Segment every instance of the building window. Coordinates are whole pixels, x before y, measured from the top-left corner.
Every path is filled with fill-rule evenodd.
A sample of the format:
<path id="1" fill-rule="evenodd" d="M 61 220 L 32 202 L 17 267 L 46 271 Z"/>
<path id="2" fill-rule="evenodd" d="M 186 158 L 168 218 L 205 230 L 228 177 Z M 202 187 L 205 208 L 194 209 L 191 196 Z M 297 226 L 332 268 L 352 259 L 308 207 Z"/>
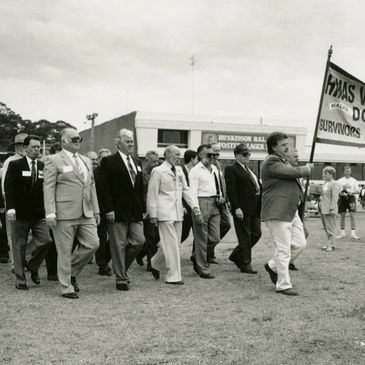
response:
<path id="1" fill-rule="evenodd" d="M 184 130 L 175 130 L 159 129 L 158 132 L 158 147 L 165 147 L 173 144 L 179 147 L 186 148 L 188 147 L 188 131 Z"/>

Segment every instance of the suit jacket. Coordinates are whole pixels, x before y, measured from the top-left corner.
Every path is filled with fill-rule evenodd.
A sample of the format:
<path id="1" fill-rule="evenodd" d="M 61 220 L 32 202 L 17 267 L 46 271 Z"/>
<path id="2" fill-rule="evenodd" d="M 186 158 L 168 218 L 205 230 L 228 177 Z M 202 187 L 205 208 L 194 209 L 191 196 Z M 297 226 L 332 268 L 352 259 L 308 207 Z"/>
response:
<path id="1" fill-rule="evenodd" d="M 134 187 L 131 181 L 128 169 L 118 151 L 117 153 L 103 158 L 100 165 L 102 178 L 101 181 L 101 187 L 102 203 L 106 213 L 114 211 L 115 215 L 115 220 L 121 222 L 126 222 L 131 220 L 142 221 L 146 208 L 144 195 L 143 178 L 142 168 L 140 162 L 133 158 L 134 163 L 137 168 L 137 173 Z"/>
<path id="2" fill-rule="evenodd" d="M 6 210 L 15 209 L 17 219 L 26 220 L 37 220 L 45 218 L 44 202 L 43 197 L 43 175 L 44 163 L 38 160 L 36 161 L 37 177 L 33 187 L 32 184 L 31 172 L 26 157 L 21 158 L 10 162 L 6 175 L 4 184 L 6 200 Z"/>
<path id="3" fill-rule="evenodd" d="M 188 186 L 190 185 L 189 180 L 189 175 L 188 171 L 187 171 L 185 166 L 182 166 L 182 170 L 183 172 Z M 191 209 L 189 205 L 184 199 L 183 197 L 183 207 L 187 210 L 188 214 L 191 214 Z"/>
<path id="4" fill-rule="evenodd" d="M 310 170 L 307 166 L 294 167 L 278 156 L 274 154 L 269 154 L 263 162 L 261 169 L 262 184 L 263 188 L 261 217 L 263 221 L 275 220 L 291 222 L 294 217 L 299 205 L 303 199 L 303 191 L 298 178 L 310 175 Z"/>
<path id="5" fill-rule="evenodd" d="M 321 195 L 319 204 L 320 206 L 320 210 L 322 214 L 330 214 L 330 209 L 331 211 L 332 209 L 331 214 L 337 214 L 338 212 L 338 196 L 342 188 L 341 186 L 337 181 L 333 180 L 329 182 L 325 182 L 323 186 L 323 191 Z"/>
<path id="6" fill-rule="evenodd" d="M 102 178 L 101 175 L 101 170 L 99 165 L 93 172 L 95 183 L 96 190 L 98 201 L 100 213 L 100 215 L 105 215 L 105 210 L 103 206 L 102 200 L 101 183 Z"/>
<path id="7" fill-rule="evenodd" d="M 232 215 L 235 215 L 235 209 L 240 208 L 244 214 L 260 216 L 261 206 L 261 185 L 259 179 L 257 179 L 259 186 L 259 192 L 257 189 L 255 182 L 249 172 L 244 169 L 237 161 L 232 165 L 225 168 L 225 178 L 227 193 L 231 206 Z"/>
<path id="8" fill-rule="evenodd" d="M 80 155 L 81 160 L 83 161 L 87 169 L 86 181 L 81 177 L 76 167 L 65 152 L 62 151 L 57 154 L 49 156 L 45 159 L 44 176 L 44 199 L 46 215 L 52 214 L 56 214 L 57 220 L 64 220 L 77 219 L 83 216 L 87 218 L 92 218 L 95 214 L 99 214 L 99 208 L 91 162 L 87 157 Z"/>
<path id="9" fill-rule="evenodd" d="M 152 218 L 157 217 L 158 221 L 183 221 L 183 210 L 182 197 L 190 207 L 193 208 L 194 204 L 187 182 L 182 169 L 180 166 L 176 166 L 176 176 L 173 172 L 169 163 L 165 161 L 160 166 L 153 168 L 148 186 L 147 201 L 148 216 Z"/>

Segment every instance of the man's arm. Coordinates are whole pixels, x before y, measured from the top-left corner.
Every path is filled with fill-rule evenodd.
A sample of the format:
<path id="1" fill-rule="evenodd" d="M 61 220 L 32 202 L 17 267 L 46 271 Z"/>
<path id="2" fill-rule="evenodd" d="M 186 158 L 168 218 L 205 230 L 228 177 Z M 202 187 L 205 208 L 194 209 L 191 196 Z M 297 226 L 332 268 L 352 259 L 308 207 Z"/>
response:
<path id="1" fill-rule="evenodd" d="M 147 191 L 147 211 L 149 218 L 153 219 L 156 218 L 157 220 L 157 215 L 158 197 L 160 185 L 160 172 L 155 169 L 153 169 L 151 173 Z"/>
<path id="2" fill-rule="evenodd" d="M 191 195 L 192 198 L 194 202 L 194 206 L 199 207 L 198 195 L 199 181 L 199 177 L 197 173 L 196 174 L 196 170 L 192 169 L 189 174 L 190 189 Z"/>
<path id="3" fill-rule="evenodd" d="M 6 203 L 6 208 L 8 212 L 10 209 L 15 210 L 16 183 L 18 171 L 16 164 L 15 165 L 13 161 L 9 164 L 5 178 L 4 186 Z"/>
<path id="4" fill-rule="evenodd" d="M 43 185 L 44 201 L 46 218 L 51 218 L 56 216 L 57 212 L 56 213 L 55 194 L 57 178 L 57 168 L 54 163 L 53 158 L 49 156 L 45 159 L 44 172 L 44 183 Z"/>
<path id="5" fill-rule="evenodd" d="M 185 174 L 181 174 L 182 180 L 182 184 L 183 188 L 182 192 L 183 198 L 183 205 L 185 201 L 185 205 L 186 204 L 192 209 L 196 208 L 195 211 L 195 215 L 199 210 L 199 206 L 194 204 L 196 203 L 195 202 L 192 196 L 191 190 L 189 186 L 185 177 Z"/>
<path id="6" fill-rule="evenodd" d="M 235 172 L 233 166 L 227 166 L 225 170 L 225 178 L 227 193 L 228 198 L 231 205 L 232 210 L 234 211 L 238 208 L 240 208 L 237 195 L 237 180 Z"/>
<path id="7" fill-rule="evenodd" d="M 310 165 L 296 167 L 285 164 L 278 156 L 277 158 L 273 157 L 265 161 L 265 168 L 267 177 L 270 177 L 282 179 L 287 179 L 289 180 L 297 178 L 309 176 L 311 171 Z"/>

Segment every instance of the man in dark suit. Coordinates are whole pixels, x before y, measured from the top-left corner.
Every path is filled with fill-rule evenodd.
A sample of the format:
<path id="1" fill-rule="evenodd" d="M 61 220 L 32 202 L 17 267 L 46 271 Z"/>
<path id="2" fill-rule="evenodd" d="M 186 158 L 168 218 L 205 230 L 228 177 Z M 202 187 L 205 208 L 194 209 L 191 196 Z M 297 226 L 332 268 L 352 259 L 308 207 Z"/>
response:
<path id="1" fill-rule="evenodd" d="M 0 234 L 0 263 L 4 263 L 4 264 L 8 263 L 9 259 L 9 251 L 7 235 L 6 226 L 5 205 L 4 197 L 1 189 L 0 194 L 0 219 L 1 223 Z"/>
<path id="2" fill-rule="evenodd" d="M 108 229 L 105 212 L 102 201 L 101 182 L 102 177 L 101 176 L 100 165 L 103 158 L 111 155 L 111 151 L 108 149 L 102 148 L 104 149 L 99 150 L 97 156 L 98 165 L 94 169 L 94 176 L 99 205 L 100 215 L 100 223 L 97 229 L 99 240 L 99 247 L 95 253 L 96 263 L 99 267 L 98 274 L 102 276 L 111 276 L 111 269 L 108 265 L 111 259 L 109 243 Z"/>
<path id="3" fill-rule="evenodd" d="M 192 150 L 187 150 L 184 154 L 184 165 L 182 168 L 184 174 L 188 185 L 189 185 L 189 173 L 192 168 L 199 162 L 197 152 Z M 192 227 L 192 216 L 191 209 L 183 198 L 184 214 L 184 218 L 182 226 L 182 231 L 181 244 L 188 238 L 190 231 Z"/>
<path id="4" fill-rule="evenodd" d="M 250 152 L 246 145 L 243 143 L 235 146 L 234 153 L 236 161 L 232 166 L 227 166 L 225 170 L 225 178 L 228 198 L 230 202 L 233 219 L 238 242 L 238 246 L 234 249 L 229 258 L 232 261 L 240 268 L 241 272 L 251 274 L 258 274 L 251 267 L 251 250 L 261 237 L 261 221 L 260 217 L 261 205 L 261 186 L 257 177 L 251 169 L 247 165 L 250 158 Z"/>
<path id="5" fill-rule="evenodd" d="M 101 171 L 102 181 L 101 185 L 102 201 L 106 214 L 110 239 L 110 248 L 113 262 L 113 266 L 116 277 L 116 289 L 125 291 L 129 289 L 129 279 L 127 273 L 129 267 L 141 249 L 145 240 L 143 232 L 143 217 L 146 211 L 146 206 L 144 198 L 143 177 L 141 164 L 130 155 L 134 152 L 134 136 L 132 131 L 125 129 L 121 129 L 116 139 L 118 149 L 117 153 L 102 159 L 101 164 Z"/>
<path id="6" fill-rule="evenodd" d="M 306 245 L 306 240 L 302 222 L 298 213 L 298 209 L 303 200 L 303 191 L 299 178 L 309 176 L 312 168 L 314 164 L 307 164 L 304 166 L 292 166 L 288 160 L 290 159 L 289 140 L 286 134 L 279 132 L 273 132 L 268 136 L 267 141 L 268 155 L 263 163 L 261 171 L 263 189 L 262 204 L 262 219 L 266 224 L 270 233 L 272 241 L 275 245 L 275 251 L 274 255 L 265 266 L 266 271 L 269 273 L 271 281 L 275 284 L 277 293 L 293 296 L 299 295 L 292 288 L 289 273 L 289 262 L 293 260 L 302 252 Z"/>
<path id="7" fill-rule="evenodd" d="M 26 277 L 24 272 L 26 247 L 30 230 L 32 231 L 33 241 L 35 248 L 32 253 L 32 257 L 27 264 L 27 268 L 31 274 L 31 279 L 36 285 L 40 285 L 40 279 L 38 273 L 39 266 L 47 254 L 48 244 L 51 240 L 45 216 L 43 196 L 43 172 L 44 166 L 43 162 L 37 160 L 40 152 L 40 137 L 32 135 L 25 137 L 24 143 L 26 156 L 20 159 L 10 162 L 5 181 L 5 188 L 7 215 L 9 221 L 13 226 L 13 248 L 14 266 L 16 278 L 16 289 L 27 290 Z"/>

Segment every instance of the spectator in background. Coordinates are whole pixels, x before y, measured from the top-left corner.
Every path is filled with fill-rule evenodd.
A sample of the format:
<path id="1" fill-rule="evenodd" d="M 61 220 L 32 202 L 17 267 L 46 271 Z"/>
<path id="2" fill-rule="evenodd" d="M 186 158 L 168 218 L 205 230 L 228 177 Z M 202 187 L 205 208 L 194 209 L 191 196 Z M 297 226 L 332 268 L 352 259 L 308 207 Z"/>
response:
<path id="1" fill-rule="evenodd" d="M 323 176 L 324 182 L 323 187 L 323 191 L 320 198 L 319 207 L 320 214 L 322 223 L 327 236 L 328 241 L 328 245 L 323 247 L 322 249 L 328 252 L 334 251 L 335 247 L 335 240 L 337 228 L 336 227 L 336 215 L 338 211 L 338 196 L 341 190 L 341 186 L 334 180 L 336 174 L 336 170 L 332 166 L 328 166 L 323 169 Z"/>
<path id="2" fill-rule="evenodd" d="M 110 266 L 109 265 L 111 258 L 108 229 L 105 209 L 103 205 L 101 185 L 101 181 L 102 179 L 100 165 L 103 158 L 111 155 L 111 150 L 104 148 L 98 151 L 96 162 L 96 166 L 94 170 L 94 175 L 97 195 L 98 199 L 100 214 L 100 223 L 97 228 L 97 231 L 99 239 L 99 247 L 95 253 L 96 263 L 98 266 L 98 274 L 102 276 L 110 276 L 112 275 Z M 93 167 L 95 166 L 95 162 L 92 160 Z M 90 156 L 94 158 L 96 156 Z"/>
<path id="3" fill-rule="evenodd" d="M 356 231 L 355 213 L 356 211 L 356 196 L 359 192 L 359 185 L 356 179 L 351 176 L 351 166 L 344 166 L 344 176 L 338 180 L 342 190 L 339 195 L 338 206 L 338 211 L 341 216 L 340 226 L 341 232 L 337 239 L 345 238 L 346 234 L 345 232 L 345 228 L 346 212 L 348 211 L 350 216 L 351 232 L 351 238 L 355 240 L 361 239 L 357 236 Z"/>
<path id="4" fill-rule="evenodd" d="M 9 260 L 9 249 L 7 236 L 6 225 L 5 204 L 5 203 L 2 191 L 0 191 L 0 219 L 1 223 L 0 232 L 0 263 L 6 264 Z M 1 184 L 1 179 L 0 182 Z"/>
<path id="5" fill-rule="evenodd" d="M 92 166 L 93 171 L 95 171 L 95 170 L 98 166 L 98 155 L 97 153 L 93 151 L 90 151 L 86 153 L 86 157 L 88 157 L 90 159 Z"/>
<path id="6" fill-rule="evenodd" d="M 146 255 L 147 257 L 147 271 L 152 271 L 151 263 L 151 259 L 157 251 L 157 244 L 160 240 L 158 227 L 150 221 L 148 214 L 143 218 L 143 229 L 145 238 L 145 242 L 142 249 L 136 257 L 136 262 L 141 266 L 145 265 L 144 264 L 143 260 Z M 144 187 L 145 201 L 147 200 L 147 196 L 148 186 L 152 170 L 157 166 L 161 165 L 160 164 L 159 156 L 157 151 L 151 150 L 146 153 L 145 158 L 145 164 L 143 168 L 143 181 Z"/>
<path id="7" fill-rule="evenodd" d="M 182 169 L 186 179 L 188 186 L 190 185 L 189 180 L 189 173 L 194 166 L 198 163 L 198 159 L 197 152 L 192 150 L 186 150 L 184 154 L 184 165 Z M 192 223 L 191 208 L 183 198 L 184 214 L 184 218 L 182 227 L 182 231 L 181 244 L 188 238 L 190 231 L 192 227 Z"/>

